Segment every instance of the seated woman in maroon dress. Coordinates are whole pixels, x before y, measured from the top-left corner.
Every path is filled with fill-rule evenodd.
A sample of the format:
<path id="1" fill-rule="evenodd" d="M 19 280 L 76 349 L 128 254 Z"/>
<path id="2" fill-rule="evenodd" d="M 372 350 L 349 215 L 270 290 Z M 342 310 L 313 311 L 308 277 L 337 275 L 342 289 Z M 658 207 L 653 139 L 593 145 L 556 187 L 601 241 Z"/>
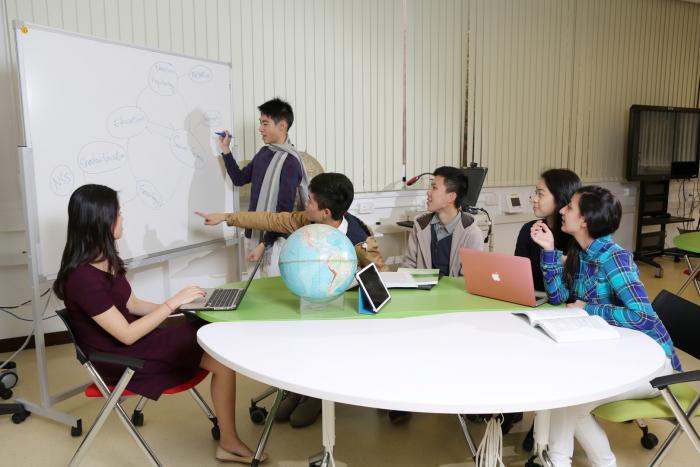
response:
<path id="1" fill-rule="evenodd" d="M 114 243 L 122 234 L 122 219 L 117 193 L 110 188 L 99 185 L 84 185 L 74 192 L 69 200 L 67 239 L 59 271 L 53 287 L 58 297 L 64 301 L 79 344 L 87 352 L 106 352 L 139 358 L 145 361 L 143 369 L 136 371 L 127 388 L 136 393 L 155 400 L 168 388 L 182 383 L 193 377 L 200 367 L 212 373 L 211 394 L 221 434 L 216 456 L 218 460 L 250 463 L 253 454 L 250 448 L 238 438 L 235 423 L 235 406 L 236 374 L 203 351 L 195 339 L 199 324 L 189 322 L 164 328 L 158 327 L 177 308 L 203 295 L 203 290 L 198 287 L 187 287 L 161 304 L 151 303 L 140 299 L 134 295 L 125 275 L 126 270 Z M 123 367 L 101 363 L 94 363 L 97 369 L 108 384 L 115 384 L 123 372 Z"/>

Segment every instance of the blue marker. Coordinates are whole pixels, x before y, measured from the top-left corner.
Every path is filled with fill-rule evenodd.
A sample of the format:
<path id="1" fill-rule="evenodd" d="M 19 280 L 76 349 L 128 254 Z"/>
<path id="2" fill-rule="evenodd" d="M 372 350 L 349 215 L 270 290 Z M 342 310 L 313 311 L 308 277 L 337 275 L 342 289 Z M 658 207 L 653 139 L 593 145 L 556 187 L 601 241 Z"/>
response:
<path id="1" fill-rule="evenodd" d="M 223 132 L 215 132 L 215 134 L 221 137 L 226 137 L 226 135 L 227 135 L 225 131 L 221 131 Z"/>

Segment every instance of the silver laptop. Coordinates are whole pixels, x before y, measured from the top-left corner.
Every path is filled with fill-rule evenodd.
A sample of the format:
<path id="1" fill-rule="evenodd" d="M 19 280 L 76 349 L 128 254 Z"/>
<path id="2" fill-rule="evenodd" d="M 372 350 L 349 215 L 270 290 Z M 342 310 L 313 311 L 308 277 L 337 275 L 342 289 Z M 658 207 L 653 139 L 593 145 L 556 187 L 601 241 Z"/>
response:
<path id="1" fill-rule="evenodd" d="M 220 288 L 204 289 L 207 294 L 203 297 L 181 306 L 179 310 L 183 312 L 210 311 L 220 311 L 235 310 L 241 303 L 245 294 L 252 282 L 258 269 L 262 262 L 265 255 L 262 255 L 255 265 L 249 276 L 248 280 L 244 288 Z"/>

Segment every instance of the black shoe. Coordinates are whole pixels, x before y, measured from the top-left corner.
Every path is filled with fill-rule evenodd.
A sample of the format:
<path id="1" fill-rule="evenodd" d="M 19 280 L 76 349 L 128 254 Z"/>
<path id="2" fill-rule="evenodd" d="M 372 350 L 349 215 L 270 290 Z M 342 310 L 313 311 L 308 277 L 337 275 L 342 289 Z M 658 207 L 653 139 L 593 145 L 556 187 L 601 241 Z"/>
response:
<path id="1" fill-rule="evenodd" d="M 295 428 L 300 428 L 312 425 L 320 416 L 322 409 L 322 404 L 320 399 L 303 396 L 295 410 L 291 414 L 289 418 L 290 425 Z"/>
<path id="2" fill-rule="evenodd" d="M 503 420 L 501 426 L 501 430 L 503 435 L 508 434 L 514 424 L 522 420 L 523 418 L 523 412 L 517 413 L 508 413 L 502 414 Z"/>
<path id="3" fill-rule="evenodd" d="M 297 407 L 299 403 L 302 396 L 298 394 L 292 392 L 288 392 L 280 403 L 277 411 L 275 415 L 275 422 L 285 422 L 289 420 L 291 415 Z"/>
<path id="4" fill-rule="evenodd" d="M 388 414 L 390 422 L 395 425 L 401 424 L 407 422 L 412 417 L 412 413 L 406 411 L 388 410 Z"/>

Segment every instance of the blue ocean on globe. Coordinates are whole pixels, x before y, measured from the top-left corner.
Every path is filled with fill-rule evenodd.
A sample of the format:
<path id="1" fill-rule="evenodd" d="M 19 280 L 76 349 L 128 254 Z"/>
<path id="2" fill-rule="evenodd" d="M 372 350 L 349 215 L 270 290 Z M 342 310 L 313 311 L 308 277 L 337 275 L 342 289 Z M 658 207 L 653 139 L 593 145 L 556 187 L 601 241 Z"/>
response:
<path id="1" fill-rule="evenodd" d="M 284 245 L 280 254 L 279 265 L 281 276 L 285 284 L 295 295 L 312 302 L 321 302 L 331 300 L 344 293 L 353 280 L 357 267 L 357 257 L 354 247 L 345 234 L 330 226 L 322 224 L 311 224 L 300 229 L 290 235 Z"/>

